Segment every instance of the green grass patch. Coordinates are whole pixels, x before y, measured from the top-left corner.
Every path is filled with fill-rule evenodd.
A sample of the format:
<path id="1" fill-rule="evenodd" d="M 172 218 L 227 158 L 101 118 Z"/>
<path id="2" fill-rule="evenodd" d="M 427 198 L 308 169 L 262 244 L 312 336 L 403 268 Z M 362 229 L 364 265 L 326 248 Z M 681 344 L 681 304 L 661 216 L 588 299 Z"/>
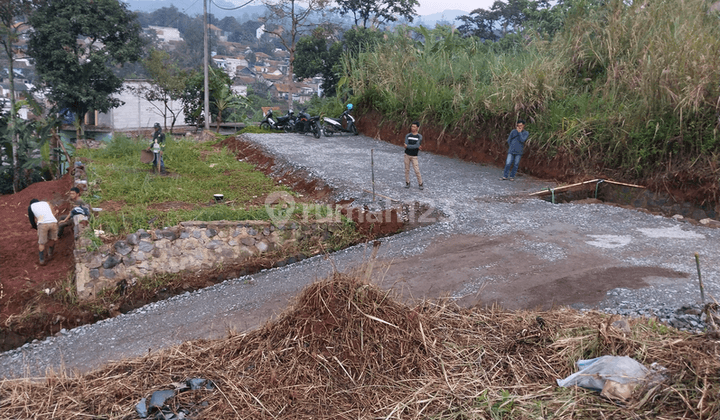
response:
<path id="1" fill-rule="evenodd" d="M 183 138 L 167 137 L 164 159 L 168 175 L 153 175 L 151 165 L 140 163 L 140 153 L 150 144 L 148 139 L 133 139 L 124 135 L 117 135 L 102 149 L 77 149 L 77 159 L 87 161 L 88 191 L 83 198 L 93 207 L 103 207 L 103 203 L 118 202 L 123 205 L 122 210 L 115 212 L 103 212 L 91 223 L 95 227 L 114 235 L 133 232 L 141 228 L 172 226 L 182 221 L 247 220 L 265 220 L 269 218 L 263 206 L 253 206 L 248 204 L 275 191 L 287 191 L 286 187 L 275 185 L 274 181 L 255 169 L 254 165 L 238 161 L 230 150 L 217 148 L 217 141 L 201 143 Z M 155 210 L 152 206 L 168 203 L 186 203 L 185 208 L 176 210 Z M 225 205 L 212 205 L 213 194 L 224 194 Z M 194 207 L 188 210 L 187 205 Z"/>

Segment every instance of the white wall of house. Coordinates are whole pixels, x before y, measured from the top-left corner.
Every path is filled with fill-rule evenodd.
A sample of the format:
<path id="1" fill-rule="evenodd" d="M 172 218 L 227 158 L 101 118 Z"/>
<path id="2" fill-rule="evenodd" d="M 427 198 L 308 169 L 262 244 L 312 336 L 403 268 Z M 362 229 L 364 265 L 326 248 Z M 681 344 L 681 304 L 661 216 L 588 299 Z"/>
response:
<path id="1" fill-rule="evenodd" d="M 148 86 L 149 83 L 142 81 L 125 81 L 123 92 L 114 96 L 125 103 L 119 107 L 112 109 L 107 113 L 99 113 L 97 125 L 110 128 L 114 130 L 129 130 L 151 128 L 155 122 L 159 122 L 163 127 L 169 127 L 172 121 L 170 113 L 165 121 L 162 112 L 164 104 L 158 101 L 152 102 L 148 101 L 134 92 L 130 87 Z M 186 117 L 182 111 L 182 105 L 180 101 L 170 102 L 170 107 L 178 113 L 176 125 L 185 125 L 184 118 Z"/>
<path id="2" fill-rule="evenodd" d="M 156 32 L 157 36 L 161 43 L 168 43 L 172 41 L 182 41 L 183 39 L 178 29 L 176 28 L 168 27 L 154 26 L 150 25 L 149 28 L 154 30 Z"/>
<path id="3" fill-rule="evenodd" d="M 233 85 L 232 84 L 231 89 L 236 95 L 240 96 L 247 97 L 247 86 L 245 85 Z"/>

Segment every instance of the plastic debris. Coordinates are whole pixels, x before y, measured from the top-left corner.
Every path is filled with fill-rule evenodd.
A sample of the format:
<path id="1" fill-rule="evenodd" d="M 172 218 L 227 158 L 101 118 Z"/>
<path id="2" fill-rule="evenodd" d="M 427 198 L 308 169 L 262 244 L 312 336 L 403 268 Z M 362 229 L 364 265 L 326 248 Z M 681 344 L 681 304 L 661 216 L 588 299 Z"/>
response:
<path id="1" fill-rule="evenodd" d="M 146 404 L 146 398 L 142 398 L 138 404 L 136 404 L 135 408 L 138 414 L 141 418 L 145 418 L 148 416 L 148 412 Z"/>
<path id="2" fill-rule="evenodd" d="M 653 363 L 652 370 L 631 358 L 626 356 L 603 356 L 597 358 L 585 360 L 579 360 L 576 364 L 579 371 L 561 380 L 557 380 L 558 385 L 562 387 L 578 386 L 593 390 L 601 391 L 601 395 L 611 398 L 626 400 L 630 398 L 635 387 L 658 384 L 664 380 L 662 372 L 664 368 Z"/>
<path id="3" fill-rule="evenodd" d="M 164 405 L 166 400 L 175 396 L 175 390 L 162 390 L 160 391 L 156 391 L 152 394 L 149 405 L 151 408 L 155 407 L 160 408 Z"/>

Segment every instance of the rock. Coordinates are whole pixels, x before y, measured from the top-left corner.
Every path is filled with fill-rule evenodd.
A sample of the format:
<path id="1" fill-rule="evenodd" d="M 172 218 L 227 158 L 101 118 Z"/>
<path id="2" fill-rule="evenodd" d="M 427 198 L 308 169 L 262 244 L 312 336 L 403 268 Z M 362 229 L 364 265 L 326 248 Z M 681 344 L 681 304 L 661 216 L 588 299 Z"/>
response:
<path id="1" fill-rule="evenodd" d="M 172 230 L 168 229 L 165 229 L 161 230 L 156 230 L 156 237 L 159 239 L 166 239 L 171 241 L 177 239 L 177 234 Z"/>
<path id="2" fill-rule="evenodd" d="M 673 219 L 680 220 L 684 219 L 684 216 L 683 216 L 679 214 L 676 214 L 672 216 Z"/>
<path id="3" fill-rule="evenodd" d="M 138 246 L 139 251 L 141 251 L 147 253 L 152 251 L 155 247 L 153 243 L 152 242 L 144 241 L 140 241 L 139 245 Z"/>
<path id="4" fill-rule="evenodd" d="M 134 246 L 138 244 L 139 238 L 137 234 L 133 233 L 127 235 L 126 240 L 127 244 Z"/>
<path id="5" fill-rule="evenodd" d="M 252 237 L 246 237 L 241 240 L 241 243 L 246 246 L 251 246 L 255 245 L 256 240 Z"/>
<path id="6" fill-rule="evenodd" d="M 261 253 L 266 251 L 269 249 L 269 245 L 264 241 L 259 241 L 261 242 L 257 242 L 255 245 L 259 252 L 261 252 Z"/>
<path id="7" fill-rule="evenodd" d="M 217 230 L 212 228 L 210 228 L 206 230 L 205 233 L 208 238 L 211 238 L 217 235 Z"/>
<path id="8" fill-rule="evenodd" d="M 114 279 L 116 276 L 116 274 L 114 270 L 110 269 L 106 269 L 104 270 L 103 271 L 103 276 L 109 279 Z"/>
<path id="9" fill-rule="evenodd" d="M 90 269 L 96 269 L 103 265 L 103 261 L 101 256 L 99 255 L 94 255 L 91 261 L 86 266 Z"/>
<path id="10" fill-rule="evenodd" d="M 123 256 L 127 255 L 132 251 L 132 247 L 128 245 L 128 243 L 124 241 L 119 241 L 114 244 L 114 246 L 115 250 Z"/>
<path id="11" fill-rule="evenodd" d="M 253 228 L 249 228 L 247 232 L 249 234 L 247 235 L 253 236 L 257 235 L 257 231 Z"/>
<path id="12" fill-rule="evenodd" d="M 631 329 L 629 323 L 625 318 L 621 318 L 621 319 L 615 321 L 610 325 L 613 327 L 619 330 L 620 330 L 626 334 L 630 334 L 631 333 Z"/>
<path id="13" fill-rule="evenodd" d="M 223 246 L 224 244 L 222 241 L 218 240 L 212 240 L 214 241 L 210 241 L 206 246 L 206 248 L 210 250 L 214 250 Z"/>
<path id="14" fill-rule="evenodd" d="M 102 264 L 103 268 L 107 269 L 111 269 L 116 266 L 122 261 L 122 257 L 115 255 L 117 254 L 112 254 L 108 256 L 108 257 Z"/>

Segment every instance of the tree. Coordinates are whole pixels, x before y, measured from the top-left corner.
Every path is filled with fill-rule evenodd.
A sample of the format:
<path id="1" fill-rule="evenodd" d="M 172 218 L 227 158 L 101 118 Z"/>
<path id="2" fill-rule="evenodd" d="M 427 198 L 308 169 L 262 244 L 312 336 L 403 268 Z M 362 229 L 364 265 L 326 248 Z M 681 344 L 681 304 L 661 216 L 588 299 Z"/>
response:
<path id="1" fill-rule="evenodd" d="M 15 59 L 16 53 L 14 45 L 19 41 L 19 34 L 28 26 L 25 22 L 17 19 L 28 16 L 33 11 L 38 2 L 31 0 L 4 0 L 0 2 L 0 40 L 9 63 L 8 67 L 9 79 L 10 101 L 10 113 L 7 126 L 7 135 L 11 139 L 10 144 L 12 152 L 13 184 L 13 192 L 19 192 L 20 166 L 18 160 L 18 156 L 19 138 L 15 131 L 16 121 L 16 115 L 14 81 L 14 71 L 13 64 Z"/>
<path id="2" fill-rule="evenodd" d="M 321 86 L 325 96 L 334 96 L 336 87 L 339 80 L 339 71 L 338 67 L 341 61 L 343 50 L 343 45 L 339 41 L 333 41 L 324 30 L 319 27 L 310 35 L 302 37 L 298 42 L 296 48 L 296 52 L 295 75 L 300 78 L 309 78 L 314 77 L 319 74 L 323 76 L 323 82 Z M 332 42 L 328 46 L 328 40 Z"/>
<path id="3" fill-rule="evenodd" d="M 340 13 L 344 15 L 352 13 L 356 27 L 362 22 L 362 27 L 367 28 L 369 23 L 373 20 L 380 24 L 398 21 L 398 16 L 406 18 L 411 23 L 417 14 L 415 9 L 420 3 L 416 0 L 337 0 Z"/>
<path id="4" fill-rule="evenodd" d="M 218 133 L 223 119 L 223 112 L 233 108 L 238 109 L 246 109 L 249 105 L 248 99 L 235 94 L 229 85 L 224 84 L 214 93 L 213 102 L 217 110 L 216 119 L 217 125 L 216 129 Z"/>
<path id="5" fill-rule="evenodd" d="M 140 35 L 141 29 L 133 13 L 116 0 L 65 0 L 50 2 L 38 8 L 29 21 L 34 30 L 29 43 L 29 53 L 35 59 L 36 71 L 49 92 L 49 97 L 57 110 L 68 110 L 74 114 L 79 123 L 78 138 L 81 133 L 83 116 L 90 110 L 105 112 L 121 104 L 120 100 L 110 96 L 122 90 L 122 80 L 113 73 L 112 66 L 139 60 L 142 44 Z"/>
<path id="6" fill-rule="evenodd" d="M 167 52 L 160 50 L 152 50 L 147 58 L 143 61 L 143 65 L 150 78 L 150 86 L 137 88 L 137 93 L 141 95 L 158 109 L 163 118 L 164 129 L 167 129 L 167 125 L 168 113 L 171 120 L 170 127 L 171 134 L 179 114 L 170 105 L 171 101 L 177 101 L 181 99 L 185 90 L 185 85 L 187 77 L 187 72 L 180 69 Z M 157 102 L 161 102 L 162 106 L 156 105 Z"/>
<path id="7" fill-rule="evenodd" d="M 182 98 L 183 108 L 185 115 L 185 123 L 198 126 L 204 123 L 203 117 L 204 95 L 204 77 L 202 71 L 194 70 L 187 76 L 185 88 Z M 223 85 L 227 87 L 231 86 L 231 81 L 228 75 L 223 71 L 210 66 L 208 76 L 209 96 L 214 98 L 220 96 L 219 92 L 223 89 Z M 210 102 L 210 115 L 217 115 L 217 106 L 214 101 Z"/>
<path id="8" fill-rule="evenodd" d="M 561 28 L 571 1 L 559 0 L 552 6 L 548 0 L 509 0 L 505 2 L 496 0 L 489 10 L 479 8 L 474 10 L 468 15 L 457 17 L 464 23 L 457 28 L 463 34 L 467 36 L 475 36 L 484 40 L 495 41 L 510 34 L 519 33 L 528 28 L 532 28 L 539 32 L 551 36 Z M 590 3 L 596 3 L 603 0 L 590 0 Z"/>
<path id="9" fill-rule="evenodd" d="M 44 163 L 51 159 L 48 153 L 37 153 L 38 149 L 48 151 L 43 146 L 47 144 L 51 136 L 51 130 L 58 126 L 59 122 L 51 117 L 34 120 L 23 120 L 16 117 L 14 126 L 9 126 L 10 115 L 17 114 L 18 109 L 23 106 L 29 106 L 35 114 L 42 114 L 41 105 L 31 97 L 15 102 L 15 109 L 11 109 L 9 113 L 0 117 L 0 149 L 4 150 L 6 156 L 17 162 L 17 166 L 12 168 L 0 166 L 0 195 L 19 191 L 33 183 L 43 181 L 43 173 L 48 175 L 46 179 L 52 179 L 52 173 Z M 10 146 L 9 134 L 11 130 L 14 135 L 12 139 L 17 142 L 17 146 L 14 150 Z"/>
<path id="10" fill-rule="evenodd" d="M 273 30 L 266 30 L 265 32 L 273 34 L 278 37 L 282 44 L 289 52 L 289 65 L 288 70 L 289 84 L 293 86 L 294 65 L 296 44 L 301 33 L 306 30 L 310 18 L 313 12 L 319 11 L 323 9 L 328 5 L 330 0 L 306 0 L 302 1 L 296 0 L 263 0 L 263 2 L 268 9 L 271 17 L 280 21 L 287 20 L 290 28 L 287 32 L 280 26 Z M 292 94 L 289 94 L 288 101 L 289 107 L 292 107 Z M 300 7 L 301 3 L 304 8 Z"/>

